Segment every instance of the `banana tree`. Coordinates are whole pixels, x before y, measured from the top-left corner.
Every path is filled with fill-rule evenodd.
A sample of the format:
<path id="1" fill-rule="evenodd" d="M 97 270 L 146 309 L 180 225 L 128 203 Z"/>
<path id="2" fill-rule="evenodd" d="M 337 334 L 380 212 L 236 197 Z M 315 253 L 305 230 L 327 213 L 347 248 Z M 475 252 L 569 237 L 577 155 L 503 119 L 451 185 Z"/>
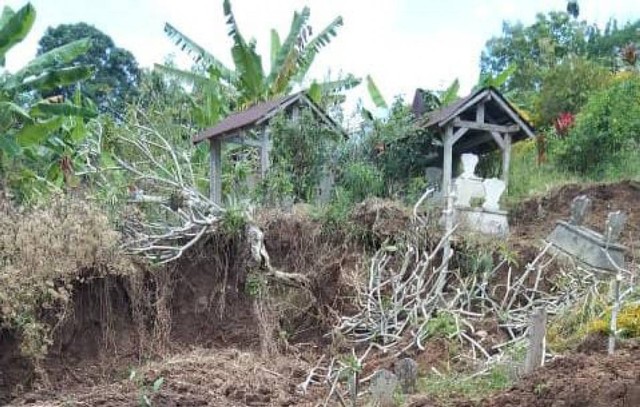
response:
<path id="1" fill-rule="evenodd" d="M 219 95 L 233 96 L 234 104 L 231 108 L 243 107 L 289 93 L 294 85 L 303 83 L 318 53 L 336 37 L 338 30 L 343 24 L 342 17 L 337 17 L 314 36 L 308 21 L 310 16 L 310 9 L 306 6 L 299 12 L 294 12 L 289 32 L 282 42 L 277 30 L 271 30 L 270 69 L 266 71 L 263 65 L 262 56 L 257 53 L 255 39 L 246 40 L 240 31 L 229 0 L 223 0 L 223 8 L 229 35 L 234 42 L 230 52 L 235 66 L 231 69 L 168 22 L 165 26 L 165 32 L 181 49 L 189 54 L 204 74 L 178 70 L 157 64 L 156 68 L 160 71 L 205 89 L 210 98 L 217 98 L 218 106 L 224 104 L 224 98 Z M 311 96 L 319 100 L 322 94 L 318 90 L 335 93 L 355 86 L 361 82 L 351 76 L 337 83 L 315 85 Z M 224 107 L 217 110 L 224 114 Z"/>
<path id="2" fill-rule="evenodd" d="M 90 46 L 90 40 L 79 40 L 52 50 L 33 59 L 26 66 L 14 73 L 10 73 L 3 69 L 0 72 L 0 173 L 4 180 L 9 165 L 11 169 L 13 178 L 25 179 L 38 177 L 20 163 L 36 156 L 35 152 L 53 135 L 60 131 L 70 117 L 83 118 L 96 116 L 95 110 L 89 105 L 41 99 L 40 94 L 75 83 L 92 75 L 92 67 L 70 65 L 75 58 L 87 51 Z M 36 17 L 36 11 L 30 3 L 16 11 L 6 6 L 0 17 L 0 67 L 4 67 L 7 53 L 27 36 L 32 27 Z M 69 65 L 63 68 L 56 68 L 62 65 Z"/>

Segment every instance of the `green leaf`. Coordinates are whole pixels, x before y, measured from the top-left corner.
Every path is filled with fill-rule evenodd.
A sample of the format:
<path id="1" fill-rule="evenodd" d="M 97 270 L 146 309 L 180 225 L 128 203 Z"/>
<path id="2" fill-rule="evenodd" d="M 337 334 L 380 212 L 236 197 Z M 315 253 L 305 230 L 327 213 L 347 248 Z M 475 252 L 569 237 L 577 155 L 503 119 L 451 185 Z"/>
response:
<path id="1" fill-rule="evenodd" d="M 320 103 L 322 96 L 322 87 L 315 81 L 314 81 L 307 91 L 307 95 L 312 101 L 316 103 Z"/>
<path id="2" fill-rule="evenodd" d="M 262 97 L 264 93 L 264 73 L 260 56 L 255 52 L 255 44 L 248 44 L 240 32 L 229 0 L 223 0 L 223 7 L 224 14 L 227 19 L 226 23 L 229 29 L 229 34 L 235 43 L 232 49 L 232 54 L 236 69 L 240 74 L 240 80 L 243 85 L 243 90 L 249 99 L 258 99 Z"/>
<path id="3" fill-rule="evenodd" d="M 200 74 L 167 66 L 159 64 L 154 64 L 154 69 L 163 74 L 167 76 L 184 82 L 185 83 L 193 85 L 207 87 L 211 86 L 214 81 L 207 77 Z"/>
<path id="4" fill-rule="evenodd" d="M 190 56 L 196 64 L 202 64 L 215 67 L 221 73 L 221 78 L 228 82 L 234 82 L 237 74 L 228 68 L 218 59 L 170 24 L 166 22 L 164 30 L 170 39 L 174 40 L 175 44 Z"/>
<path id="5" fill-rule="evenodd" d="M 87 52 L 91 46 L 91 40 L 87 38 L 74 41 L 51 50 L 39 56 L 31 61 L 22 69 L 15 74 L 15 77 L 20 81 L 31 75 L 37 74 L 45 70 L 65 65 L 71 62 L 79 56 Z"/>
<path id="6" fill-rule="evenodd" d="M 97 110 L 68 103 L 56 103 L 40 102 L 34 105 L 30 111 L 31 115 L 35 117 L 58 116 L 73 116 L 85 118 L 92 118 L 97 117 L 98 113 Z"/>
<path id="7" fill-rule="evenodd" d="M 7 135 L 2 135 L 0 138 L 0 151 L 2 151 L 9 156 L 12 157 L 19 155 L 20 151 L 20 147 L 15 141 L 14 137 Z"/>
<path id="8" fill-rule="evenodd" d="M 440 95 L 439 99 L 440 105 L 444 107 L 449 105 L 458 99 L 458 94 L 460 86 L 459 80 L 455 79 L 451 85 L 444 91 Z"/>
<path id="9" fill-rule="evenodd" d="M 275 59 L 275 64 L 272 64 L 268 82 L 270 84 L 274 82 L 278 76 L 281 76 L 280 71 L 284 68 L 285 62 L 292 59 L 297 61 L 298 51 L 296 46 L 303 33 L 310 15 L 310 10 L 308 7 L 304 7 L 301 13 L 295 12 L 291 24 L 290 30 Z"/>
<path id="10" fill-rule="evenodd" d="M 30 115 L 26 110 L 16 104 L 12 102 L 8 102 L 0 102 L 0 110 L 4 112 L 8 113 L 15 118 L 20 120 L 29 122 L 33 120 Z"/>
<path id="11" fill-rule="evenodd" d="M 333 81 L 324 82 L 320 84 L 325 94 L 334 93 L 351 89 L 359 85 L 362 81 L 361 79 L 357 78 L 351 74 L 348 74 L 345 78 Z"/>
<path id="12" fill-rule="evenodd" d="M 17 142 L 20 146 L 27 147 L 38 145 L 42 143 L 49 135 L 61 127 L 65 119 L 64 117 L 55 117 L 46 121 L 29 124 L 26 125 L 21 128 L 16 135 Z"/>
<path id="13" fill-rule="evenodd" d="M 366 78 L 367 84 L 367 89 L 372 100 L 375 106 L 379 108 L 383 108 L 387 109 L 388 105 L 385 100 L 374 81 L 369 74 Z"/>
<path id="14" fill-rule="evenodd" d="M 36 15 L 36 11 L 32 5 L 28 3 L 15 13 L 7 7 L 4 8 L 2 16 L 0 19 L 1 24 L 0 27 L 0 59 L 4 62 L 6 53 L 15 45 L 21 42 L 29 33 L 34 23 Z"/>
<path id="15" fill-rule="evenodd" d="M 303 51 L 298 60 L 299 68 L 296 74 L 296 81 L 302 81 L 307 73 L 316 56 L 321 49 L 330 43 L 332 38 L 337 36 L 337 29 L 344 25 L 342 17 L 338 16 L 326 27 L 318 34 L 305 46 Z"/>
<path id="16" fill-rule="evenodd" d="M 270 63 L 270 67 L 272 70 L 276 63 L 278 53 L 279 53 L 281 46 L 281 41 L 278 33 L 275 29 L 271 29 L 271 50 L 270 57 L 271 55 Z"/>
<path id="17" fill-rule="evenodd" d="M 63 68 L 56 70 L 48 71 L 37 77 L 23 82 L 13 88 L 18 91 L 37 90 L 41 92 L 46 92 L 58 88 L 74 84 L 91 76 L 93 72 L 93 68 L 85 66 L 77 66 L 75 67 Z"/>

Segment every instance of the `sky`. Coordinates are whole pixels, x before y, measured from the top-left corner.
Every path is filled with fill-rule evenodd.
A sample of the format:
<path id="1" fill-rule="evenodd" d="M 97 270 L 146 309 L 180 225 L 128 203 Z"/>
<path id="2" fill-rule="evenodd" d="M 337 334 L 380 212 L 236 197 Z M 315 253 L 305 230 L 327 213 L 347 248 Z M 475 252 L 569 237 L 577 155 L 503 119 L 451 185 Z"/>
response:
<path id="1" fill-rule="evenodd" d="M 319 54 L 310 72 L 310 78 L 322 79 L 348 73 L 361 77 L 370 74 L 387 100 L 401 94 L 410 101 L 416 88 L 443 89 L 456 78 L 460 80 L 462 93 L 468 92 L 478 79 L 480 55 L 486 40 L 500 34 L 503 21 L 520 21 L 526 24 L 534 21 L 536 13 L 565 9 L 567 0 L 260 0 L 232 0 L 232 5 L 240 28 L 245 38 L 257 38 L 258 50 L 263 56 L 263 63 L 268 70 L 270 28 L 276 28 L 283 39 L 288 31 L 293 11 L 308 5 L 311 10 L 310 24 L 317 32 L 339 15 L 345 20 L 336 39 Z M 189 61 L 163 32 L 164 23 L 169 22 L 231 67 L 230 45 L 222 11 L 222 0 L 31 0 L 37 11 L 36 23 L 27 39 L 9 52 L 7 59 L 8 70 L 15 70 L 30 60 L 35 54 L 38 42 L 47 27 L 65 23 L 85 22 L 93 25 L 113 38 L 116 44 L 131 51 L 142 67 L 152 67 L 154 63 L 161 63 L 172 53 L 178 65 L 188 66 Z M 581 17 L 602 27 L 612 17 L 622 21 L 640 19 L 640 0 L 580 0 Z M 371 106 L 363 85 L 349 96 L 350 104 L 361 98 L 365 105 Z M 0 0 L 0 5 L 7 4 L 15 9 L 25 5 L 25 0 Z"/>

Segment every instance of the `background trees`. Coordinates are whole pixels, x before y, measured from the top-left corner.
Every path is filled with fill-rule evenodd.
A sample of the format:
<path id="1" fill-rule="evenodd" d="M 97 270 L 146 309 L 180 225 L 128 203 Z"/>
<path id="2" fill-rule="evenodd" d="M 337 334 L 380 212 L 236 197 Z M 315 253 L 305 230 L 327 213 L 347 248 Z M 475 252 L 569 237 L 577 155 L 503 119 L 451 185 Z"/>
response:
<path id="1" fill-rule="evenodd" d="M 82 93 L 92 99 L 102 112 L 115 112 L 122 111 L 127 101 L 131 101 L 137 93 L 141 73 L 136 60 L 130 52 L 116 46 L 111 38 L 96 28 L 85 23 L 78 23 L 74 24 L 63 24 L 56 27 L 49 27 L 39 42 L 37 55 L 41 55 L 53 49 L 82 38 L 87 38 L 91 40 L 91 47 L 73 60 L 74 65 L 90 65 L 94 67 L 94 72 L 91 78 L 83 83 Z M 75 85 L 60 87 L 51 91 L 51 93 L 60 93 L 70 98 L 75 89 Z"/>

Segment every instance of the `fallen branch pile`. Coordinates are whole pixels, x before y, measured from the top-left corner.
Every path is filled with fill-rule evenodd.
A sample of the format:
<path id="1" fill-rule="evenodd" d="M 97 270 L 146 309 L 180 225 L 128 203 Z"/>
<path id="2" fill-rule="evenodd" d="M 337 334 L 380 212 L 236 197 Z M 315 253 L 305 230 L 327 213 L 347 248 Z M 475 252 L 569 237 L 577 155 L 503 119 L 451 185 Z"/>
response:
<path id="1" fill-rule="evenodd" d="M 501 258 L 492 269 L 482 273 L 474 273 L 459 268 L 450 269 L 444 256 L 447 236 L 443 237 L 433 250 L 427 251 L 420 237 L 426 235 L 427 221 L 417 223 L 414 236 L 402 247 L 384 245 L 371 259 L 366 280 L 362 282 L 355 301 L 358 311 L 352 315 L 339 317 L 331 334 L 335 338 L 340 338 L 361 355 L 350 358 L 348 363 L 336 357 L 326 362 L 324 355 L 300 386 L 300 391 L 305 391 L 312 383 L 329 386 L 328 402 L 333 397 L 343 401 L 356 383 L 366 383 L 372 376 L 356 380 L 356 372 L 363 368 L 372 355 L 383 353 L 397 358 L 413 349 L 424 350 L 425 340 L 440 332 L 432 332 L 437 318 L 447 318 L 455 322 L 455 331 L 446 333 L 449 339 L 458 342 L 465 351 L 458 357 L 469 358 L 480 367 L 479 375 L 492 364 L 507 359 L 509 347 L 524 345 L 531 314 L 534 309 L 543 308 L 552 316 L 582 301 L 598 297 L 605 286 L 601 283 L 612 276 L 574 263 L 546 244 L 534 259 L 521 272 L 505 258 Z M 482 330 L 487 320 L 497 321 L 500 335 L 489 340 L 488 336 L 497 334 Z M 345 377 L 352 378 L 345 384 Z M 546 270 L 552 270 L 550 277 Z"/>

